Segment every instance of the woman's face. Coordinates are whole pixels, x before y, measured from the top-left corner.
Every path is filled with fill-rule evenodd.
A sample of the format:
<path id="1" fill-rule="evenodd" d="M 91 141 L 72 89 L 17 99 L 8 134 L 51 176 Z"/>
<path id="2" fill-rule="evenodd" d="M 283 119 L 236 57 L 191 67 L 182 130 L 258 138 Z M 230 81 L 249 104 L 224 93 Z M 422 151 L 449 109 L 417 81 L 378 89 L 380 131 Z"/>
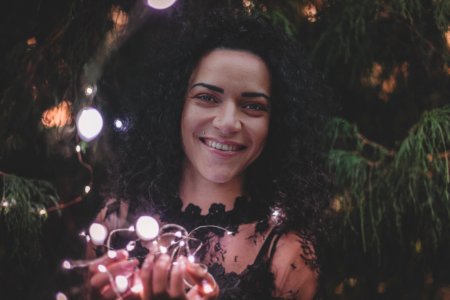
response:
<path id="1" fill-rule="evenodd" d="M 258 158 L 262 151 L 267 137 L 269 128 L 271 83 L 269 70 L 261 58 L 249 52 L 243 51 L 223 49 L 217 49 L 205 55 L 191 75 L 181 119 L 181 127 L 182 141 L 186 158 L 184 171 L 191 176 L 198 176 L 211 182 L 220 183 L 226 183 L 235 180 L 242 180 L 244 172 L 249 165 Z"/>

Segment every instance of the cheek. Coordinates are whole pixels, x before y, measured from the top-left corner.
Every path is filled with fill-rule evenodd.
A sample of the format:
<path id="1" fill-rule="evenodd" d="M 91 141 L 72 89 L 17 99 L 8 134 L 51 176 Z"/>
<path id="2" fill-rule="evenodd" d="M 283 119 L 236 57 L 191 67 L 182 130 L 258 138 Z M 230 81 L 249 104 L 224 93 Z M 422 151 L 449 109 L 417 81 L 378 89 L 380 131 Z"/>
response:
<path id="1" fill-rule="evenodd" d="M 254 125 L 252 129 L 253 143 L 254 141 L 255 148 L 258 152 L 258 156 L 261 153 L 264 148 L 266 140 L 267 140 L 269 128 L 269 124 L 268 120 L 264 120 L 264 121 Z"/>

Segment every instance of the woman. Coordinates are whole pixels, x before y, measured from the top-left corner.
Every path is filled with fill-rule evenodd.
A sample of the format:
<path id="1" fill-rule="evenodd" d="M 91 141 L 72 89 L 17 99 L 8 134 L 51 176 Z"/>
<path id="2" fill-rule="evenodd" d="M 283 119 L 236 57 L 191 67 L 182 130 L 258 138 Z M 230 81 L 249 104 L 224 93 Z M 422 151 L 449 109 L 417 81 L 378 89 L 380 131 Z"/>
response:
<path id="1" fill-rule="evenodd" d="M 145 299 L 213 299 L 217 297 L 221 299 L 312 299 L 317 291 L 319 273 L 314 242 L 323 225 L 322 216 L 327 197 L 326 178 L 321 168 L 320 132 L 324 121 L 322 114 L 323 99 L 322 90 L 305 61 L 297 44 L 287 38 L 262 17 L 227 11 L 216 11 L 200 19 L 154 16 L 125 42 L 111 60 L 99 85 L 100 97 L 111 104 L 111 116 L 126 115 L 131 124 L 127 132 L 113 134 L 110 142 L 114 144 L 116 155 L 111 173 L 115 176 L 113 198 L 126 200 L 110 200 L 97 218 L 111 228 L 133 224 L 141 214 L 153 214 L 162 223 L 176 223 L 190 230 L 203 225 L 217 225 L 232 231 L 233 235 L 224 235 L 223 231 L 211 229 L 199 232 L 203 245 L 197 260 L 208 267 L 208 273 L 181 257 L 174 267 L 167 255 L 155 256 L 143 246 L 137 256 L 147 256 L 142 267 L 122 253 L 114 259 L 104 258 L 103 262 L 113 275 L 128 270 L 139 275 L 143 282 Z M 106 298 L 113 297 L 107 276 L 92 268 L 90 283 L 94 290 Z M 185 291 L 183 277 L 192 277 L 197 284 L 189 291 Z M 124 246 L 119 239 L 117 247 Z M 205 281 L 209 288 L 204 290 Z"/>

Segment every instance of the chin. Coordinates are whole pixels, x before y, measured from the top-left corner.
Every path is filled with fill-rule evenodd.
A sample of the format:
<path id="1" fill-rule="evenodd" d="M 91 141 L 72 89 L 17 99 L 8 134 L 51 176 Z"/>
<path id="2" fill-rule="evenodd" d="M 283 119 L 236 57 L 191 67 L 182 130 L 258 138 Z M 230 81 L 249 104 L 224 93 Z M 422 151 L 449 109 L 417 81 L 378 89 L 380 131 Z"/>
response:
<path id="1" fill-rule="evenodd" d="M 204 174 L 207 176 L 204 176 L 205 178 L 211 182 L 218 183 L 216 184 L 221 184 L 229 182 L 236 178 L 238 176 L 231 174 L 220 174 L 214 173 L 216 174 Z"/>

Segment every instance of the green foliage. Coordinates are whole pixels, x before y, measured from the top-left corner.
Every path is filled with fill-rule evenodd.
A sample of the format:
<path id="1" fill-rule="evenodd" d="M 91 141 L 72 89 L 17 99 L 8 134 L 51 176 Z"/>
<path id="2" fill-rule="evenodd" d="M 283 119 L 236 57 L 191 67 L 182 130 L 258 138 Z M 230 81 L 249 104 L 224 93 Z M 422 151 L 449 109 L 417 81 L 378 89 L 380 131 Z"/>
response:
<path id="1" fill-rule="evenodd" d="M 2 177 L 3 181 L 3 193 L 1 203 L 0 214 L 1 218 L 0 224 L 5 227 L 6 231 L 3 248 L 7 249 L 6 253 L 7 259 L 16 259 L 20 262 L 29 260 L 36 261 L 41 258 L 40 240 L 43 224 L 47 217 L 46 209 L 50 206 L 58 204 L 59 198 L 55 189 L 49 182 L 33 179 L 28 179 L 12 175 L 8 175 L 4 174 Z"/>
<path id="2" fill-rule="evenodd" d="M 397 234 L 398 247 L 402 247 L 409 242 L 420 239 L 427 249 L 438 249 L 438 244 L 448 240 L 448 230 L 450 230 L 450 181 L 449 162 L 450 132 L 450 106 L 424 113 L 421 119 L 410 131 L 408 135 L 399 146 L 397 151 L 389 150 L 381 145 L 369 141 L 358 132 L 356 127 L 343 119 L 335 119 L 330 125 L 329 136 L 333 148 L 329 154 L 329 165 L 332 173 L 335 177 L 336 190 L 338 197 L 334 200 L 339 202 L 338 213 L 342 215 L 340 231 L 344 238 L 360 237 L 360 244 L 365 252 L 369 249 L 378 249 L 379 260 L 390 253 L 379 253 L 382 248 L 380 244 L 383 234 Z"/>

